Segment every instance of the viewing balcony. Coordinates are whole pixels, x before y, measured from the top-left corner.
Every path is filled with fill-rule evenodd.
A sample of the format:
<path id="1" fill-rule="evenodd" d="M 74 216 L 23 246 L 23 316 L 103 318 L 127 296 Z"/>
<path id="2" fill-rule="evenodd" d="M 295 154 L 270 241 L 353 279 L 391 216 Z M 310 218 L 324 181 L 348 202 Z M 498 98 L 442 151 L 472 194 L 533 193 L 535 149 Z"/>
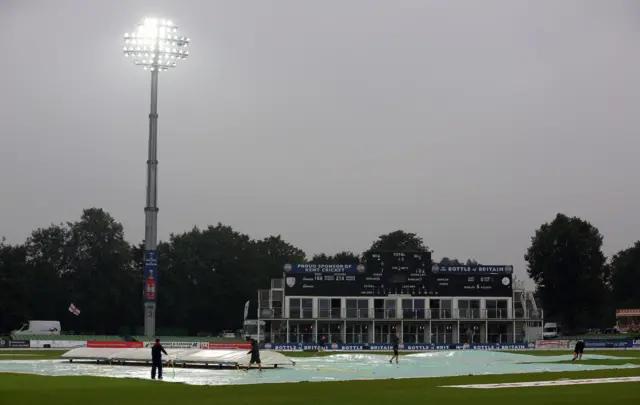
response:
<path id="1" fill-rule="evenodd" d="M 422 309 L 414 310 L 350 308 L 318 309 L 315 318 L 312 308 L 290 308 L 288 312 L 288 319 L 295 320 L 303 319 L 332 320 L 365 320 L 369 321 L 400 320 L 414 321 L 465 320 L 481 321 L 490 320 L 503 320 L 508 321 L 519 320 L 524 321 L 543 320 L 543 312 L 539 310 L 512 310 L 510 317 L 508 309 Z M 271 309 L 273 313 L 272 319 L 280 319 L 287 318 L 281 308 Z M 261 310 L 260 313 L 267 313 Z"/>

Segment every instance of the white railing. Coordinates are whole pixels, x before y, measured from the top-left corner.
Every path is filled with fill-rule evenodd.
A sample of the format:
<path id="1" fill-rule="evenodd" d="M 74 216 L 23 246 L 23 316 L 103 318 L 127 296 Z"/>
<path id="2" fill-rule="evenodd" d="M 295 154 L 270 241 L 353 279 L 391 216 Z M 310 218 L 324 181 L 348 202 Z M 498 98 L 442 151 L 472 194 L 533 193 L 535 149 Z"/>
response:
<path id="1" fill-rule="evenodd" d="M 384 309 L 348 308 L 318 309 L 314 318 L 312 308 L 289 308 L 288 319 L 332 319 L 351 320 L 355 319 L 372 320 L 525 320 L 543 320 L 543 314 L 541 310 L 535 310 L 513 309 L 511 317 L 508 309 L 398 309 L 390 308 Z M 282 308 L 273 308 L 273 318 L 283 318 Z"/>

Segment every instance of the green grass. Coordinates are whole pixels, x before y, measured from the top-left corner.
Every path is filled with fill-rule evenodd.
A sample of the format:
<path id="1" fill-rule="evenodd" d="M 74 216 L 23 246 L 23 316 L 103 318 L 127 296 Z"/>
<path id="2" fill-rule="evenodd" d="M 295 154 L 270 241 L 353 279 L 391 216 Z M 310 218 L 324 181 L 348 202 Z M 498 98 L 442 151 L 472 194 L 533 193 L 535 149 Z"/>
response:
<path id="1" fill-rule="evenodd" d="M 624 364 L 628 363 L 635 364 L 640 364 L 640 350 L 587 350 L 583 356 L 585 362 L 589 355 L 594 354 L 615 357 L 632 357 L 635 359 L 630 361 L 626 360 L 589 360 L 592 361 L 599 361 L 604 362 L 609 361 L 620 362 L 619 364 Z M 307 357 L 321 357 L 339 354 L 357 354 L 386 355 L 391 356 L 392 352 L 367 351 L 359 352 L 332 352 L 328 351 L 323 353 L 307 352 L 280 352 L 283 354 L 290 357 L 302 358 Z M 570 350 L 529 350 L 527 351 L 500 351 L 503 353 L 510 353 L 542 357 L 553 356 L 572 356 L 573 352 Z M 406 352 L 399 352 L 400 356 L 408 355 L 418 353 L 405 351 Z M 619 363 L 592 363 L 595 364 L 617 364 Z"/>
<path id="2" fill-rule="evenodd" d="M 404 404 L 491 405 L 513 403 L 520 405 L 578 404 L 583 405 L 621 402 L 627 404 L 640 403 L 640 390 L 637 383 L 601 384 L 573 386 L 497 389 L 477 390 L 439 387 L 445 385 L 550 380 L 562 378 L 596 378 L 639 375 L 639 370 L 608 370 L 603 371 L 440 378 L 314 383 L 303 383 L 208 387 L 151 381 L 93 377 L 49 377 L 13 374 L 0 375 L 0 405 L 38 405 L 42 404 L 87 405 L 184 405 L 192 404 L 243 405 L 257 402 L 262 405 L 324 405 L 328 404 L 347 405 Z"/>
<path id="3" fill-rule="evenodd" d="M 605 350 L 589 349 L 585 349 L 583 357 L 593 354 L 616 357 L 640 357 L 640 350 L 635 349 L 621 350 Z M 504 351 L 502 352 L 521 354 L 535 356 L 549 356 L 570 355 L 574 354 L 572 350 L 526 350 L 524 351 Z"/>
<path id="4" fill-rule="evenodd" d="M 603 350 L 599 351 L 595 350 L 586 352 L 583 356 L 583 360 L 578 361 L 582 364 L 597 365 L 622 365 L 629 364 L 640 365 L 640 350 L 609 351 Z M 567 361 L 552 362 L 555 363 L 571 363 L 572 361 L 569 357 L 573 357 L 573 353 L 570 351 L 556 351 L 555 355 L 564 355 L 568 357 Z M 589 359 L 590 354 L 604 355 L 614 357 L 620 357 L 620 359 Z M 554 353 L 549 353 L 534 351 L 529 354 L 540 356 L 545 356 L 554 355 Z"/>
<path id="5" fill-rule="evenodd" d="M 579 360 L 580 364 L 599 365 L 610 365 L 608 366 L 631 364 L 640 365 L 640 350 L 622 350 L 618 351 L 596 350 L 588 350 L 583 356 L 583 360 Z M 525 354 L 542 357 L 551 356 L 567 356 L 567 360 L 563 361 L 553 362 L 550 364 L 559 363 L 572 363 L 571 359 L 573 356 L 573 351 L 539 351 L 522 352 L 512 352 L 514 353 Z M 603 355 L 613 357 L 620 357 L 620 359 L 590 359 L 588 356 L 592 354 Z M 530 364 L 535 362 L 526 362 Z"/>
<path id="6" fill-rule="evenodd" d="M 67 352 L 69 350 L 0 350 L 0 361 L 5 360 L 42 360 L 59 359 L 61 355 Z"/>
<path id="7" fill-rule="evenodd" d="M 640 403 L 640 383 L 601 384 L 570 386 L 497 389 L 478 390 L 440 387 L 446 385 L 553 380 L 564 378 L 597 378 L 640 375 L 640 368 L 575 372 L 472 376 L 416 379 L 310 383 L 299 383 L 206 387 L 144 380 L 92 377 L 51 377 L 20 374 L 0 374 L 0 405 L 112 405 L 209 405 L 246 405 L 257 402 L 261 405 L 324 405 L 328 404 L 347 405 L 404 404 L 459 405 L 495 405 L 514 402 L 520 405 L 538 405 L 569 404 L 584 405 L 620 402 L 625 404 Z M 640 364 L 640 351 L 592 351 L 588 350 L 582 362 L 596 364 Z M 0 352 L 0 359 L 57 359 L 64 351 L 4 351 Z M 540 356 L 559 355 L 571 356 L 571 351 L 527 351 L 516 353 Z M 619 357 L 633 357 L 633 360 L 587 360 L 590 353 Z M 293 357 L 309 357 L 315 353 L 295 352 L 283 353 Z M 391 354 L 382 352 L 363 352 L 367 354 Z M 318 355 L 324 356 L 338 353 L 325 352 Z"/>

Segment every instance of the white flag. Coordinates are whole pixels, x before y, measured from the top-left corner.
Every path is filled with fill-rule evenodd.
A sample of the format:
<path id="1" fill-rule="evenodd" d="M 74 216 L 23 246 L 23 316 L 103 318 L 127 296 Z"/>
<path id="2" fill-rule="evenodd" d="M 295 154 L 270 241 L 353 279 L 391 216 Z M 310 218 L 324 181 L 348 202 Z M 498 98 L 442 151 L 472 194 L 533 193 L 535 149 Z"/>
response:
<path id="1" fill-rule="evenodd" d="M 249 308 L 249 304 L 250 304 L 248 300 L 245 304 L 244 311 L 244 320 L 246 320 L 248 315 Z"/>
<path id="2" fill-rule="evenodd" d="M 72 303 L 71 303 L 68 309 L 69 311 L 70 312 L 77 316 L 80 314 L 80 310 Z"/>

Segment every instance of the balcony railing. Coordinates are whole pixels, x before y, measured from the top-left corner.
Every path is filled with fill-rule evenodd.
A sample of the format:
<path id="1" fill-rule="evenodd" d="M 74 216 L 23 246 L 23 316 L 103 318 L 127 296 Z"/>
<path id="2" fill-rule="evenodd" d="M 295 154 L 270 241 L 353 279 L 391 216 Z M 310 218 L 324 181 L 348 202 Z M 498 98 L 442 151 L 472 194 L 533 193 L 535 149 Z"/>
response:
<path id="1" fill-rule="evenodd" d="M 343 316 L 341 316 L 342 312 L 340 308 L 333 308 L 331 309 L 318 309 L 318 318 L 321 319 L 339 319 Z"/>
<path id="2" fill-rule="evenodd" d="M 374 345 L 391 343 L 391 335 L 387 333 L 381 333 L 371 330 L 353 333 L 342 333 L 338 331 L 324 333 L 318 332 L 314 333 L 310 328 L 305 331 L 292 330 L 288 334 L 286 330 L 274 332 L 264 332 L 265 342 L 274 344 L 297 343 L 315 345 L 322 336 L 326 337 L 326 342 L 329 346 L 334 343 L 343 344 L 369 344 Z M 426 329 L 418 332 L 400 331 L 400 341 L 404 344 L 434 344 L 443 346 L 464 343 L 468 341 L 468 336 L 463 333 L 442 332 Z M 482 334 L 476 335 L 473 340 L 475 343 L 484 344 L 506 343 L 511 345 L 515 342 L 520 342 L 518 336 L 515 336 L 511 333 Z"/>
<path id="3" fill-rule="evenodd" d="M 313 317 L 313 312 L 311 308 L 307 308 L 299 309 L 290 308 L 289 313 L 289 318 L 292 319 L 312 319 Z"/>
<path id="4" fill-rule="evenodd" d="M 374 309 L 362 308 L 344 308 L 318 309 L 314 318 L 312 308 L 289 308 L 289 319 L 340 319 L 355 320 L 359 319 L 366 320 L 542 320 L 543 314 L 541 310 L 533 311 L 513 310 L 511 318 L 507 309 L 424 309 L 399 309 L 389 308 L 385 309 L 379 308 Z M 283 318 L 284 313 L 281 308 L 272 308 L 273 318 Z"/>
<path id="5" fill-rule="evenodd" d="M 353 319 L 371 319 L 373 311 L 367 308 L 343 308 L 342 313 L 344 318 Z"/>

